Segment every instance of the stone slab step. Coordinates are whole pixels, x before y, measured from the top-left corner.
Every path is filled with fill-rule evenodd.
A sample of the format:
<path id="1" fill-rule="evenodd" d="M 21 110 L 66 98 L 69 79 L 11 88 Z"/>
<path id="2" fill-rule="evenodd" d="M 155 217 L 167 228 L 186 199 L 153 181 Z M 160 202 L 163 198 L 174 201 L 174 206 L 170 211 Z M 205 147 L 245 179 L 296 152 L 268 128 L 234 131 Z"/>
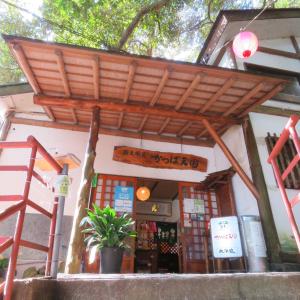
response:
<path id="1" fill-rule="evenodd" d="M 57 280 L 36 278 L 24 280 L 16 280 L 14 288 L 13 300 L 68 300 L 72 299 L 77 300 L 185 300 L 213 299 L 215 300 L 254 299 L 291 300 L 300 299 L 300 273 L 280 273 L 237 274 L 150 274 L 137 274 L 105 275 L 89 274 L 67 275 L 60 275 Z"/>

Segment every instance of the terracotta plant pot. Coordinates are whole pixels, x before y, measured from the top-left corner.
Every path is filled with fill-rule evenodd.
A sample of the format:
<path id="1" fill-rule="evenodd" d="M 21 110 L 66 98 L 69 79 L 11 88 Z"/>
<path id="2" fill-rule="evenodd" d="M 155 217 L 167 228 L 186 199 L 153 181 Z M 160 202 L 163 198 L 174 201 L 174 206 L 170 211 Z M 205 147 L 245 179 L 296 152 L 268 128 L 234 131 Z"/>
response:
<path id="1" fill-rule="evenodd" d="M 100 250 L 100 273 L 105 274 L 115 273 L 119 273 L 121 272 L 121 268 L 124 250 L 124 249 L 117 247 L 105 247 Z"/>

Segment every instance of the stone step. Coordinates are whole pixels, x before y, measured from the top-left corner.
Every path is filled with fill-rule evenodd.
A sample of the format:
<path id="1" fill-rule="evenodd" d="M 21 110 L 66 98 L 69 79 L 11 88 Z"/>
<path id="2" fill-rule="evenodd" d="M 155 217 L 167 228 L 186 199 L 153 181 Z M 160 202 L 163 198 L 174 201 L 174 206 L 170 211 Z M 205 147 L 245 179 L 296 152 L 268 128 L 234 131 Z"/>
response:
<path id="1" fill-rule="evenodd" d="M 71 299 L 78 300 L 170 300 L 200 300 L 212 299 L 216 300 L 237 299 L 257 299 L 288 300 L 300 299 L 300 273 L 284 273 L 262 273 L 252 274 L 248 273 L 238 274 L 143 274 L 100 275 L 94 274 L 62 275 L 56 280 L 37 278 L 22 280 L 16 280 L 14 288 L 13 300 L 67 300 Z"/>

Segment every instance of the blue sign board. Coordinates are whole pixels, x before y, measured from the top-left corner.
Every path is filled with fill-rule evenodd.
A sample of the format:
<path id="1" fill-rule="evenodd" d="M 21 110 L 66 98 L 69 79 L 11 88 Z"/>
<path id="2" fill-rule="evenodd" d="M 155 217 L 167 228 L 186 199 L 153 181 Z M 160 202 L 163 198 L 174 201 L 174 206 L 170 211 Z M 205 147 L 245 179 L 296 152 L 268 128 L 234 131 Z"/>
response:
<path id="1" fill-rule="evenodd" d="M 129 212 L 129 213 L 133 211 L 134 190 L 134 188 L 132 187 L 116 186 L 115 189 L 114 199 L 115 205 L 115 210 L 119 212 Z"/>

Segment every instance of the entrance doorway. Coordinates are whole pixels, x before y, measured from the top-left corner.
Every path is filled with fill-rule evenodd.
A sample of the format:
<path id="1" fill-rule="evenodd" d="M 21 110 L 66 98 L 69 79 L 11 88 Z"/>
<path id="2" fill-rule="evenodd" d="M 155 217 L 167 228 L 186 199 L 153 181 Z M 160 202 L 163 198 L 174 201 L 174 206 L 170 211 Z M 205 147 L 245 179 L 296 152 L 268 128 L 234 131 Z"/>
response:
<path id="1" fill-rule="evenodd" d="M 135 267 L 134 271 L 138 273 L 178 273 L 182 270 L 180 261 L 181 251 L 180 243 L 178 233 L 180 229 L 180 218 L 178 182 L 174 181 L 137 178 L 137 187 L 147 187 L 150 191 L 150 198 L 146 201 L 139 201 L 137 198 L 136 207 L 136 225 L 137 235 L 135 253 Z"/>
<path id="2" fill-rule="evenodd" d="M 90 204 L 95 203 L 102 208 L 108 205 L 114 208 L 115 204 L 115 191 L 117 186 L 130 187 L 134 188 L 134 198 L 131 216 L 136 221 L 137 239 L 131 241 L 131 251 L 125 252 L 121 273 L 164 273 L 168 272 L 175 273 L 202 273 L 219 272 L 225 269 L 229 270 L 228 261 L 213 261 L 210 239 L 209 224 L 212 217 L 235 215 L 235 203 L 231 186 L 232 170 L 226 170 L 210 174 L 203 183 L 193 183 L 172 181 L 168 180 L 152 179 L 110 175 L 98 175 L 97 184 L 92 188 Z M 141 201 L 136 198 L 136 190 L 142 186 L 146 186 L 150 191 L 150 198 L 146 201 Z M 94 263 L 90 263 L 85 259 L 85 271 L 98 273 L 100 263 L 98 258 Z M 198 206 L 196 210 L 191 209 L 197 201 Z"/>

